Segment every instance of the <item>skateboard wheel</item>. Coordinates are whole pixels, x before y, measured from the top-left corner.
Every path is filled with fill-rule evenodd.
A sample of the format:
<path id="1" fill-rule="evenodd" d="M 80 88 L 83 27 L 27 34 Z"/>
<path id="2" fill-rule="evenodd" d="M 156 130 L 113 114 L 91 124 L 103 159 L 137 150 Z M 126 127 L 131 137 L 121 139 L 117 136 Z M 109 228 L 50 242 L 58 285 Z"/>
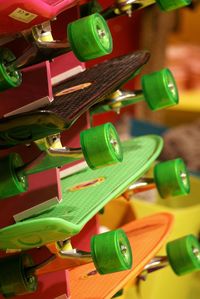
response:
<path id="1" fill-rule="evenodd" d="M 190 0 L 156 0 L 156 2 L 159 6 L 161 10 L 165 11 L 169 11 L 177 9 L 188 5 L 191 4 L 192 1 Z"/>
<path id="2" fill-rule="evenodd" d="M 117 163 L 123 161 L 123 154 L 120 140 L 117 132 L 114 126 L 110 123 L 106 123 L 106 124 L 94 127 L 87 130 L 81 132 L 80 137 L 83 154 L 88 165 L 91 169 L 95 169 L 101 167 Z"/>
<path id="3" fill-rule="evenodd" d="M 185 236 L 175 240 L 168 243 L 166 248 L 167 252 L 167 254 L 170 265 L 175 273 L 176 274 L 180 276 L 191 272 L 200 270 L 200 245 L 197 239 L 194 235 L 189 235 Z"/>
<path id="4" fill-rule="evenodd" d="M 173 196 L 184 195 L 189 194 L 190 190 L 190 180 L 188 171 L 183 160 L 179 158 L 176 159 L 163 162 L 157 164 L 154 169 L 154 176 L 157 188 L 160 195 L 160 196 L 164 198 L 169 196 Z"/>
<path id="5" fill-rule="evenodd" d="M 143 75 L 141 84 L 142 82 L 143 93 L 146 101 L 151 110 L 155 110 L 154 111 L 168 107 L 178 104 L 179 99 L 177 86 L 173 76 L 170 70 L 168 69 L 163 69 L 163 70 L 151 73 L 152 74 Z"/>
<path id="6" fill-rule="evenodd" d="M 190 181 L 188 172 L 186 167 L 185 164 L 182 159 L 178 158 L 176 159 L 158 163 L 154 168 L 154 177 L 158 192 L 162 198 L 165 198 L 169 196 L 173 196 L 184 195 L 189 194 L 190 190 Z"/>
<path id="7" fill-rule="evenodd" d="M 6 297 L 10 297 L 12 296 L 24 294 L 36 291 L 37 287 L 37 278 L 31 273 L 26 272 L 26 268 L 33 266 L 33 261 L 31 256 L 27 254 L 21 254 L 19 255 L 13 255 L 5 258 L 1 258 L 0 261 L 0 293 L 1 293 Z"/>
<path id="8" fill-rule="evenodd" d="M 69 24 L 67 28 L 67 34 L 70 45 L 72 50 L 76 56 L 80 61 L 86 61 L 100 57 L 108 54 L 112 52 L 112 37 L 108 26 L 106 22 L 100 14 L 96 13 L 86 17 L 82 18 L 75 21 Z"/>
<path id="9" fill-rule="evenodd" d="M 105 274 L 117 272 L 126 270 L 131 269 L 132 265 L 132 252 L 130 244 L 125 232 L 121 229 L 111 231 L 107 232 L 97 235 L 93 236 L 91 240 L 91 253 L 93 261 L 97 270 L 101 274 Z"/>
<path id="10" fill-rule="evenodd" d="M 20 71 L 16 70 L 14 66 L 9 65 L 9 67 L 6 65 L 8 64 L 12 61 L 15 60 L 15 56 L 14 55 L 10 50 L 6 48 L 2 48 L 1 50 L 0 48 L 0 91 L 3 91 L 14 87 L 18 87 L 21 84 L 22 80 L 22 76 Z"/>
<path id="11" fill-rule="evenodd" d="M 23 162 L 20 156 L 16 153 L 12 153 L 0 160 L 0 170 L 1 168 L 0 177 L 0 199 L 16 195 L 23 192 L 27 191 L 28 187 L 28 183 L 27 176 L 21 170 L 18 174 L 17 172 L 17 168 L 23 165 Z"/>

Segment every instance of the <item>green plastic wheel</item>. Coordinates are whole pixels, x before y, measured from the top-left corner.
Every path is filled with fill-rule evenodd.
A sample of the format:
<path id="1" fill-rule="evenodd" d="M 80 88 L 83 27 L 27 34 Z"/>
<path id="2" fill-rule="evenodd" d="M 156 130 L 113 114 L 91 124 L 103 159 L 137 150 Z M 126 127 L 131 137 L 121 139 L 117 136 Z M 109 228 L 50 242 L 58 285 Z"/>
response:
<path id="1" fill-rule="evenodd" d="M 144 96 L 147 103 L 151 110 L 155 111 L 161 109 L 172 106 L 178 104 L 179 98 L 176 83 L 172 74 L 170 70 L 168 69 L 163 69 L 163 70 L 151 73 L 151 74 L 144 75 L 142 78 L 142 87 Z"/>
<path id="2" fill-rule="evenodd" d="M 12 88 L 17 87 L 21 84 L 22 80 L 22 76 L 20 71 L 16 70 L 14 66 L 10 65 L 10 61 L 11 62 L 15 60 L 15 56 L 14 55 L 10 50 L 6 48 L 2 48 L 1 50 L 0 48 L 0 91 L 3 91 Z"/>
<path id="3" fill-rule="evenodd" d="M 80 61 L 86 61 L 100 57 L 108 54 L 112 52 L 113 45 L 112 44 L 112 37 L 108 26 L 106 22 L 100 14 L 96 13 L 87 17 L 81 18 L 69 24 L 67 28 L 67 34 L 72 50 L 76 56 Z"/>
<path id="4" fill-rule="evenodd" d="M 18 255 L 13 255 L 5 258 L 1 258 L 0 261 L 0 293 L 4 295 L 5 297 L 9 297 L 13 296 L 20 295 L 36 291 L 37 287 L 37 280 L 36 276 L 30 273 L 26 272 L 26 268 L 33 266 L 33 261 L 31 256 L 27 254 L 22 254 Z"/>
<path id="5" fill-rule="evenodd" d="M 0 160 L 0 170 L 1 168 L 0 175 L 0 199 L 1 199 L 19 194 L 28 190 L 28 183 L 27 176 L 21 170 L 19 173 L 15 170 L 23 165 L 23 162 L 20 156 L 16 153 L 12 153 Z"/>
<path id="6" fill-rule="evenodd" d="M 168 243 L 166 248 L 167 252 L 167 254 L 170 265 L 175 273 L 180 276 L 189 273 L 200 270 L 200 245 L 197 239 L 194 235 L 188 235 L 186 236 L 185 236 L 175 240 Z"/>
<path id="7" fill-rule="evenodd" d="M 131 269 L 132 265 L 132 252 L 130 244 L 128 239 L 125 233 L 122 229 L 118 229 L 112 231 L 93 236 L 91 240 L 91 252 L 93 261 L 97 270 L 101 274 L 105 274 L 117 272 L 126 270 Z"/>
<path id="8" fill-rule="evenodd" d="M 186 6 L 191 4 L 192 0 L 156 0 L 156 2 L 159 6 L 161 10 L 166 11 L 170 11 Z"/>
<path id="9" fill-rule="evenodd" d="M 120 140 L 117 132 L 114 126 L 110 123 L 106 123 L 106 124 L 94 127 L 87 130 L 81 132 L 80 137 L 81 145 L 84 157 L 88 165 L 91 169 L 95 169 L 120 162 L 122 162 L 123 158 L 123 154 Z"/>
<path id="10" fill-rule="evenodd" d="M 189 174 L 185 165 L 185 164 L 181 158 L 176 158 L 178 159 L 161 162 L 155 165 L 154 170 L 154 177 L 158 192 L 162 198 L 165 198 L 169 196 L 173 196 L 184 195 L 189 194 L 190 190 L 190 181 Z"/>

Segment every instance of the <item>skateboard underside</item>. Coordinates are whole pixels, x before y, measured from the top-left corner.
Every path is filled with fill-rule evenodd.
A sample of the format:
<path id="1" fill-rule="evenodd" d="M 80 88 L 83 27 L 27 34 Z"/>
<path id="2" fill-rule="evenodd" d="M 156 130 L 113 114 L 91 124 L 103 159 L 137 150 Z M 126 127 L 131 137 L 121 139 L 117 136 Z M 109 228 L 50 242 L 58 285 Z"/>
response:
<path id="1" fill-rule="evenodd" d="M 125 286 L 125 284 L 131 280 L 134 280 L 141 272 L 149 261 L 156 255 L 160 248 L 164 245 L 169 234 L 172 228 L 173 220 L 173 216 L 168 213 L 160 213 L 138 220 L 136 220 L 122 227 L 126 233 L 131 244 L 133 259 L 133 265 L 131 270 L 124 271 L 105 275 L 95 274 L 97 275 L 87 275 L 96 269 L 95 268 L 93 263 L 79 266 L 70 270 L 70 279 L 71 298 L 74 299 L 78 298 L 81 299 L 109 299 Z"/>
<path id="2" fill-rule="evenodd" d="M 65 91 L 67 93 L 60 96 L 56 96 L 49 109 L 61 117 L 65 119 L 66 123 L 70 123 L 76 117 L 89 109 L 90 107 L 104 99 L 110 94 L 117 89 L 141 68 L 150 58 L 150 53 L 146 51 L 138 51 L 133 53 L 108 60 L 91 68 L 64 82 L 53 89 L 54 96 Z M 70 93 L 68 88 L 81 86 L 79 85 L 83 84 L 83 88 Z"/>
<path id="3" fill-rule="evenodd" d="M 62 131 L 68 128 L 84 113 L 97 103 L 102 101 L 110 94 L 117 89 L 138 72 L 141 67 L 147 62 L 150 56 L 149 52 L 145 51 L 138 51 L 133 53 L 106 61 L 95 66 L 65 81 L 57 86 L 53 88 L 54 100 L 50 105 L 46 106 L 41 109 L 0 119 L 0 147 L 4 147 L 17 144 L 30 142 Z"/>
<path id="4" fill-rule="evenodd" d="M 15 248 L 19 248 L 26 249 L 34 247 L 38 247 L 57 240 L 62 240 L 77 234 L 83 227 L 98 211 L 104 207 L 107 202 L 118 196 L 131 184 L 142 176 L 150 167 L 157 158 L 161 151 L 163 144 L 162 140 L 159 136 L 149 135 L 150 136 L 140 137 L 124 142 L 123 147 L 124 157 L 123 162 L 107 167 L 95 170 L 87 169 L 65 178 L 61 179 L 62 193 L 62 202 L 56 205 L 38 215 L 33 216 L 29 218 L 0 230 L 0 249 Z"/>

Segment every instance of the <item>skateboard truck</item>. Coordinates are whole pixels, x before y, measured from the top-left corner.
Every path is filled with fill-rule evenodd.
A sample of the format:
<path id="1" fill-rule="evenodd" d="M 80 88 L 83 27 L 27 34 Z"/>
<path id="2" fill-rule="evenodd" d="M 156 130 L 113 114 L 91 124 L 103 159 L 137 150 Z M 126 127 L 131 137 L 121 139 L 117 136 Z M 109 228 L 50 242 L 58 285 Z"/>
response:
<path id="1" fill-rule="evenodd" d="M 112 273 L 126 270 L 131 269 L 132 265 L 132 252 L 131 248 L 130 243 L 125 233 L 122 229 L 118 229 L 111 231 L 93 236 L 90 244 L 91 252 L 87 252 L 75 249 L 68 250 L 69 244 L 69 240 L 65 241 L 63 245 L 58 247 L 59 251 L 58 253 L 61 258 L 67 258 L 80 259 L 86 263 L 93 262 L 97 270 L 92 271 L 93 274 L 99 273 L 103 275 L 104 274 Z"/>
<path id="2" fill-rule="evenodd" d="M 143 272 L 139 275 L 138 280 L 146 280 L 147 274 L 158 270 L 164 268 L 169 265 L 170 265 L 172 269 L 176 275 L 180 276 L 200 270 L 200 245 L 198 239 L 193 235 L 187 235 L 180 238 L 174 240 L 170 242 L 168 242 L 166 246 L 167 256 L 158 256 L 152 259 L 145 267 Z"/>
<path id="3" fill-rule="evenodd" d="M 62 147 L 60 138 L 60 134 L 54 135 L 38 140 L 35 142 L 42 152 L 41 157 L 42 158 L 36 159 L 36 163 L 32 163 L 27 165 L 24 169 L 26 169 L 26 175 L 31 174 L 48 169 L 48 168 L 59 167 L 63 166 L 65 164 L 69 163 L 69 159 L 81 159 L 85 158 L 88 165 L 91 169 L 94 169 L 122 161 L 122 151 L 120 141 L 117 133 L 114 127 L 110 122 L 101 126 L 98 126 L 81 132 L 80 136 L 81 148 L 74 148 Z"/>
<path id="4" fill-rule="evenodd" d="M 139 180 L 129 187 L 127 191 L 124 194 L 127 199 L 131 198 L 132 194 L 152 189 L 157 188 L 159 194 L 162 198 L 166 198 L 170 196 L 174 196 L 185 195 L 189 194 L 190 190 L 190 183 L 189 174 L 187 170 L 186 166 L 184 162 L 181 158 L 176 158 L 178 159 L 161 162 L 155 165 L 154 170 L 154 178 L 144 178 Z"/>
<path id="5" fill-rule="evenodd" d="M 70 250 L 65 248 L 69 246 L 69 240 L 65 241 L 61 247 L 58 243 L 57 249 L 60 251 L 56 254 L 53 254 L 46 260 L 37 265 L 34 265 L 32 258 L 29 254 L 21 253 L 17 255 L 8 256 L 8 257 L 0 259 L 1 270 L 0 273 L 0 293 L 7 297 L 17 295 L 24 294 L 36 291 L 37 287 L 37 280 L 36 271 L 52 261 L 58 254 L 61 258 L 78 260 L 83 259 L 85 264 L 93 261 L 97 270 L 101 274 L 106 274 L 126 270 L 132 268 L 132 252 L 130 243 L 125 233 L 121 228 L 116 230 L 93 236 L 91 240 L 91 253 L 86 252 L 74 249 Z M 6 268 L 6 272 L 2 270 Z"/>
<path id="6" fill-rule="evenodd" d="M 169 69 L 165 68 L 165 69 L 145 75 L 143 75 L 141 80 L 142 90 L 130 91 L 124 91 L 119 89 L 106 98 L 107 99 L 92 108 L 92 114 L 104 112 L 108 111 L 113 110 L 119 113 L 121 108 L 130 105 L 137 103 L 141 101 L 146 101 L 150 109 L 154 111 L 158 110 L 178 104 L 179 99 L 177 86 L 173 75 Z"/>
<path id="7" fill-rule="evenodd" d="M 88 165 L 91 169 L 103 167 L 123 161 L 123 155 L 120 140 L 114 126 L 110 122 L 81 132 L 80 137 L 81 148 L 74 148 L 62 147 L 60 139 L 60 135 L 54 135 L 38 140 L 35 142 L 41 151 L 40 155 L 36 159 L 24 165 L 21 158 L 17 153 L 12 153 L 8 156 L 0 161 L 1 169 L 4 170 L 0 176 L 0 182 L 1 180 L 0 189 L 1 193 L 0 198 L 10 197 L 18 194 L 27 191 L 28 187 L 28 175 L 46 170 L 51 168 L 60 167 L 68 163 L 85 158 Z"/>
<path id="8" fill-rule="evenodd" d="M 31 45 L 20 57 L 16 58 L 10 49 L 4 48 L 0 49 L 0 92 L 10 88 L 19 86 L 22 81 L 22 77 L 20 69 L 31 65 L 37 63 L 54 58 L 57 56 L 72 50 L 77 58 L 81 61 L 86 61 L 112 53 L 112 37 L 108 26 L 103 17 L 100 14 L 96 13 L 87 17 L 79 19 L 67 25 L 67 33 L 68 41 L 64 42 L 53 40 L 51 33 L 50 23 L 46 22 L 44 24 L 36 26 L 30 31 L 26 31 L 22 33 Z"/>
<path id="9" fill-rule="evenodd" d="M 117 16 L 126 14 L 130 17 L 131 17 L 133 12 L 135 11 L 151 5 L 153 4 L 157 4 L 162 11 L 171 11 L 188 5 L 191 4 L 191 0 L 177 0 L 173 1 L 163 0 L 115 0 L 113 5 L 104 10 L 103 11 L 101 7 L 96 0 L 94 0 L 82 6 L 81 7 L 81 14 L 84 15 L 90 14 L 96 11 L 97 11 L 103 15 L 105 19 L 109 19 L 114 17 Z"/>

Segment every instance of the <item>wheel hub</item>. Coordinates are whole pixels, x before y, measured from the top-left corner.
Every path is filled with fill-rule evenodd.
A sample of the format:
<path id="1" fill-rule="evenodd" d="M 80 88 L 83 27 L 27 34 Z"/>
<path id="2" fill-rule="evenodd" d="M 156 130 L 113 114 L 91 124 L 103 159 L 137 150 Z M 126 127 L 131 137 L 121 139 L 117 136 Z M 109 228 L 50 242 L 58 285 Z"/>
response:
<path id="1" fill-rule="evenodd" d="M 193 246 L 193 250 L 192 250 L 194 255 L 195 255 L 198 260 L 200 261 L 200 250 L 198 248 L 194 247 Z"/>
<path id="2" fill-rule="evenodd" d="M 173 95 L 176 96 L 176 89 L 173 83 L 173 82 L 170 81 L 168 84 L 168 87 Z"/>
<path id="3" fill-rule="evenodd" d="M 105 30 L 101 29 L 97 29 L 98 34 L 101 39 L 103 39 L 106 35 L 106 34 Z"/>
<path id="4" fill-rule="evenodd" d="M 181 171 L 180 176 L 184 185 L 187 186 L 187 174 L 183 172 L 182 173 Z"/>
<path id="5" fill-rule="evenodd" d="M 120 245 L 120 249 L 123 255 L 126 255 L 127 251 L 127 247 L 125 245 L 121 244 Z"/>

